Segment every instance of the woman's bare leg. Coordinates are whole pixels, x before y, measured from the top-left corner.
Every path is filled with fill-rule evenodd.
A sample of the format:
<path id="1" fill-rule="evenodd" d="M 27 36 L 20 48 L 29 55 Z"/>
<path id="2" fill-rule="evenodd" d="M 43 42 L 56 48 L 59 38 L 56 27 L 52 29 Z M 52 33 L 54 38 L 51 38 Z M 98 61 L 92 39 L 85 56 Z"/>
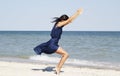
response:
<path id="1" fill-rule="evenodd" d="M 57 66 L 56 69 L 57 74 L 59 74 L 62 67 L 66 60 L 69 56 L 67 52 L 65 51 L 60 47 L 59 47 L 57 51 L 56 52 L 56 53 L 61 55 L 62 56 L 60 61 Z"/>

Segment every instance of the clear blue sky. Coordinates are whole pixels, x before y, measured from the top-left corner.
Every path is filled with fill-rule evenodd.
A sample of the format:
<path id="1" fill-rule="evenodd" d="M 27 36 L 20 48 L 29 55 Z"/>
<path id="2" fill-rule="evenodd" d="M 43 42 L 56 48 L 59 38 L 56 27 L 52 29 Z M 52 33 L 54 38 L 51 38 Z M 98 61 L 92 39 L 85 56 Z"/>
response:
<path id="1" fill-rule="evenodd" d="M 68 30 L 87 31 L 120 31 L 120 0 L 0 0 L 0 30 L 40 30 L 51 30 L 51 29 L 53 25 L 51 22 L 53 17 L 60 16 L 63 14 L 66 14 L 70 16 L 79 8 L 81 7 L 84 9 L 84 13 L 80 16 L 72 23 L 65 27 L 64 26 L 64 30 Z"/>

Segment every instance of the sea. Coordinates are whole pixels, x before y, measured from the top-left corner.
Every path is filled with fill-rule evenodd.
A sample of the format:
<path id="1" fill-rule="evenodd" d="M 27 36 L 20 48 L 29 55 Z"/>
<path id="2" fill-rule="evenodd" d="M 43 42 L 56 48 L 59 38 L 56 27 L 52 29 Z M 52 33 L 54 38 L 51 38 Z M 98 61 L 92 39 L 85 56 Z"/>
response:
<path id="1" fill-rule="evenodd" d="M 120 70 L 120 31 L 64 31 L 61 38 L 59 42 L 59 44 L 64 50 L 68 52 L 70 57 L 68 59 L 65 64 L 74 66 L 87 67 L 106 68 L 108 68 Z M 52 64 L 50 63 L 56 64 L 58 63 L 61 57 L 61 56 L 55 53 L 53 54 L 46 54 L 42 53 L 42 55 L 38 55 L 34 52 L 33 48 L 38 45 L 47 41 L 51 38 L 50 35 L 50 31 L 0 31 L 0 60 L 13 60 L 18 61 L 23 59 L 23 61 L 26 60 L 34 62 L 34 61 L 38 61 L 38 63 L 42 63 L 43 62 L 47 64 Z"/>

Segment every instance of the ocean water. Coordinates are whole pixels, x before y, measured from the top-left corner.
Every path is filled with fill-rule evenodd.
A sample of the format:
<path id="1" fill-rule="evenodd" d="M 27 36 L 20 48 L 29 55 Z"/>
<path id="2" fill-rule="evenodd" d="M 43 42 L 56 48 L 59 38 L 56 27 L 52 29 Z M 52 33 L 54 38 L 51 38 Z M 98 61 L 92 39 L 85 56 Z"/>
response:
<path id="1" fill-rule="evenodd" d="M 120 70 L 120 33 L 119 31 L 114 32 L 110 31 L 107 32 L 103 31 L 99 32 L 101 31 L 64 31 L 60 40 L 59 45 L 63 48 L 68 52 L 70 56 L 66 63 L 67 64 L 85 66 L 97 66 L 97 67 L 101 66 L 105 67 L 106 66 L 110 68 L 119 68 Z M 14 58 L 18 58 L 32 60 L 41 61 L 45 61 L 48 63 L 58 63 L 60 56 L 56 54 L 46 55 L 48 54 L 43 54 L 40 56 L 35 54 L 35 53 L 33 50 L 34 47 L 40 44 L 49 40 L 50 38 L 50 32 L 48 31 L 0 31 L 0 57 L 3 58 L 10 58 L 8 57 Z"/>

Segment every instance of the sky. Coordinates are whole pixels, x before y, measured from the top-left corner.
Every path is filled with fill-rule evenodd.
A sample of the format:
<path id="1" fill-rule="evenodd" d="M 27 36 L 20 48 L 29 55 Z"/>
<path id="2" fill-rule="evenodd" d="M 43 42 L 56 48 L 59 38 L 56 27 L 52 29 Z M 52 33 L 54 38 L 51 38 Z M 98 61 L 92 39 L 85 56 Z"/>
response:
<path id="1" fill-rule="evenodd" d="M 54 24 L 52 23 L 51 22 L 53 17 L 59 17 L 63 14 L 67 14 L 68 16 L 72 16 L 79 8 L 83 8 L 84 10 L 83 14 L 76 18 L 73 22 L 66 26 L 64 28 L 65 31 L 120 31 L 120 0 L 0 0 L 0 31 L 50 31 Z"/>

